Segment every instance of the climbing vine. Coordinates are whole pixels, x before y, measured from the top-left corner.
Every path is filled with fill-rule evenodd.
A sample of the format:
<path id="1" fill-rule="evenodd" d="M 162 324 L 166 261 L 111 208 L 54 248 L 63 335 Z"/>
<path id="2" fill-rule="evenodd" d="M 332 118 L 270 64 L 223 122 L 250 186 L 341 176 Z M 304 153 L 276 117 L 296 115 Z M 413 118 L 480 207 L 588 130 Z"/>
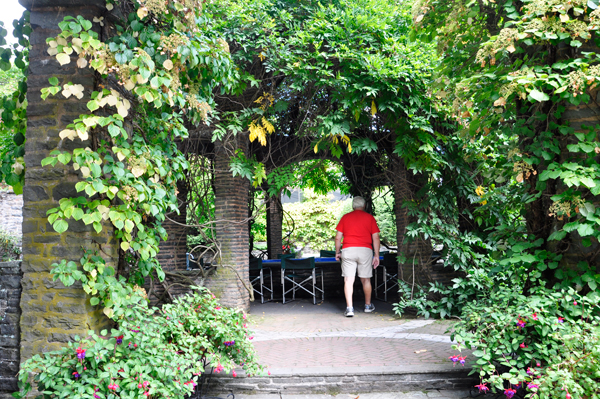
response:
<path id="1" fill-rule="evenodd" d="M 67 286 L 79 279 L 94 305 L 102 303 L 106 315 L 112 316 L 114 309 L 125 304 L 134 284 L 142 285 L 145 277 L 156 274 L 160 280 L 165 277 L 156 258 L 159 240 L 167 237 L 161 225 L 166 213 L 178 210 L 176 181 L 183 179 L 188 162 L 175 143 L 188 136 L 186 123 L 200 124 L 209 121 L 214 102 L 212 92 L 218 86 L 230 91 L 235 85 L 235 72 L 231 65 L 227 43 L 220 38 L 211 36 L 208 19 L 202 16 L 202 3 L 191 1 L 166 3 L 149 1 L 139 3 L 107 3 L 107 10 L 117 6 L 128 15 L 127 21 L 115 21 L 117 35 L 101 40 L 98 29 L 104 18 L 94 18 L 96 24 L 81 17 L 66 17 L 59 25 L 61 32 L 57 37 L 47 38 L 48 52 L 63 66 L 75 61 L 78 68 L 90 67 L 101 76 L 98 88 L 86 103 L 90 113 L 81 115 L 58 134 L 62 140 L 81 141 L 81 147 L 72 151 L 56 150 L 41 162 L 43 166 L 55 167 L 60 163 L 81 173 L 82 180 L 74 186 L 81 196 L 61 199 L 58 207 L 48 210 L 48 218 L 55 231 L 62 233 L 68 230 L 70 220 L 81 221 L 99 233 L 105 228 L 112 228 L 128 272 L 106 263 L 100 250 L 87 249 L 81 261 L 83 272 L 75 262 L 65 260 L 53 266 L 52 272 Z M 83 86 L 51 77 L 49 87 L 42 89 L 42 97 L 55 96 L 83 98 Z"/>
<path id="2" fill-rule="evenodd" d="M 31 29 L 29 22 L 29 12 L 25 11 L 20 19 L 14 21 L 13 35 L 18 41 L 11 46 L 7 45 L 6 37 L 8 32 L 0 21 L 0 70 L 13 75 L 15 80 L 11 83 L 7 82 L 1 82 L 6 87 L 14 86 L 12 90 L 0 96 L 0 181 L 12 186 L 15 194 L 21 194 L 23 189 L 24 175 L 24 150 L 26 126 L 27 92 L 27 76 L 29 53 L 29 36 Z"/>

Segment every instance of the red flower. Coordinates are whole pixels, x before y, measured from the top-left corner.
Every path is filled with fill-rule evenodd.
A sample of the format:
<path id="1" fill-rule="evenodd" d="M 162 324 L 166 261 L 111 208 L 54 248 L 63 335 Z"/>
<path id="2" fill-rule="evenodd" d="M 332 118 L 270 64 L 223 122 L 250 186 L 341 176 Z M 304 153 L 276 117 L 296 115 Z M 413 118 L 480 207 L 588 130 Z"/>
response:
<path id="1" fill-rule="evenodd" d="M 535 312 L 532 316 L 533 321 L 534 320 L 538 320 L 537 312 L 536 314 Z"/>

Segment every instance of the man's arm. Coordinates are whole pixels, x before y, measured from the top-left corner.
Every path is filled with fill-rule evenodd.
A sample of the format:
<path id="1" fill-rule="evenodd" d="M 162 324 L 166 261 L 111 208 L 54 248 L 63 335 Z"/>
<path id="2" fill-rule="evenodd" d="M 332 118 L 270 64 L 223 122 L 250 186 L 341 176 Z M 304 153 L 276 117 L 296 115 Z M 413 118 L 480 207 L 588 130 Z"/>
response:
<path id="1" fill-rule="evenodd" d="M 338 230 L 335 239 L 335 251 L 336 253 L 335 257 L 338 262 L 341 258 L 341 242 L 343 235 L 343 233 L 339 231 Z"/>
<path id="2" fill-rule="evenodd" d="M 372 263 L 373 265 L 374 270 L 375 269 L 379 266 L 380 262 L 379 256 L 380 248 L 380 242 L 379 233 L 375 233 L 371 235 L 373 236 L 372 237 L 374 254 Z"/>

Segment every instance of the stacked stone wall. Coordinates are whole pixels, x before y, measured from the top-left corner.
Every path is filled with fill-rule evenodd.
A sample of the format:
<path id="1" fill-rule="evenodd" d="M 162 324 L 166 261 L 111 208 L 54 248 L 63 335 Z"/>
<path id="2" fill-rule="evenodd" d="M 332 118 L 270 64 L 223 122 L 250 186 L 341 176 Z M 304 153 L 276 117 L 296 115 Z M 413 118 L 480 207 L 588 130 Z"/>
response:
<path id="1" fill-rule="evenodd" d="M 0 229 L 10 233 L 20 238 L 22 234 L 23 208 L 23 195 L 17 195 L 12 191 L 0 191 Z"/>
<path id="2" fill-rule="evenodd" d="M 12 262 L 0 262 L 0 399 L 8 399 L 13 397 L 9 394 L 17 390 L 17 380 L 16 375 L 19 370 L 20 358 L 19 348 L 20 344 L 20 330 L 19 323 L 21 315 L 20 303 L 21 293 L 21 261 L 14 261 Z"/>

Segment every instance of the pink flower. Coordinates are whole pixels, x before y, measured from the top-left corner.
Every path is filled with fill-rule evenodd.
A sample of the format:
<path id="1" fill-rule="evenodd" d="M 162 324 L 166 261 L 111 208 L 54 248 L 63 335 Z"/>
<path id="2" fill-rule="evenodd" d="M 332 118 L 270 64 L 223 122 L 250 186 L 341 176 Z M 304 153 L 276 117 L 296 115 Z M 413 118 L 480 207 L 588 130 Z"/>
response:
<path id="1" fill-rule="evenodd" d="M 480 393 L 481 392 L 487 393 L 489 391 L 489 387 L 484 383 L 481 383 L 483 384 L 475 385 L 476 389 L 477 387 Z"/>
<path id="2" fill-rule="evenodd" d="M 526 326 L 526 322 L 522 319 L 518 319 L 516 323 L 517 327 L 522 328 Z"/>
<path id="3" fill-rule="evenodd" d="M 534 375 L 535 373 L 535 369 L 529 368 L 529 366 L 526 372 L 529 375 Z"/>
<path id="4" fill-rule="evenodd" d="M 235 377 L 237 377 L 237 374 L 235 370 L 232 371 L 232 376 Z"/>
<path id="5" fill-rule="evenodd" d="M 573 303 L 576 307 L 577 305 L 577 301 L 574 301 Z"/>
<path id="6" fill-rule="evenodd" d="M 85 357 L 86 349 L 81 349 L 83 348 L 79 347 L 76 349 L 77 357 L 78 359 L 83 360 Z"/>
<path id="7" fill-rule="evenodd" d="M 149 384 L 149 382 L 148 381 L 144 381 L 143 383 L 143 387 L 146 388 Z"/>
<path id="8" fill-rule="evenodd" d="M 532 316 L 533 321 L 534 320 L 538 320 L 537 312 L 536 314 L 535 312 Z"/>
<path id="9" fill-rule="evenodd" d="M 520 348 L 525 348 L 526 347 L 524 343 L 522 343 L 518 346 L 520 346 Z"/>
<path id="10" fill-rule="evenodd" d="M 528 382 L 527 388 L 531 390 L 535 390 L 539 388 L 539 385 L 532 382 L 530 382 L 529 384 Z"/>
<path id="11" fill-rule="evenodd" d="M 221 308 L 222 307 L 218 306 L 214 308 L 217 310 L 220 310 Z"/>
<path id="12" fill-rule="evenodd" d="M 504 393 L 508 399 L 510 399 L 515 395 L 516 391 L 515 389 L 509 388 L 507 389 L 505 389 Z"/>
<path id="13" fill-rule="evenodd" d="M 223 371 L 224 367 L 220 364 L 218 364 L 216 368 L 213 370 L 217 373 L 221 373 L 219 372 Z"/>
<path id="14" fill-rule="evenodd" d="M 271 375 L 270 371 L 268 371 L 268 375 Z"/>
<path id="15" fill-rule="evenodd" d="M 564 318 L 562 317 L 558 317 L 558 323 L 564 323 Z"/>
<path id="16" fill-rule="evenodd" d="M 448 358 L 454 363 L 458 362 L 459 358 L 459 356 L 455 355 L 451 356 Z"/>
<path id="17" fill-rule="evenodd" d="M 566 399 L 571 399 L 571 396 L 567 391 L 566 395 Z"/>
<path id="18" fill-rule="evenodd" d="M 462 356 L 464 357 L 459 357 L 458 359 L 460 364 L 463 365 L 465 364 L 465 360 L 467 356 Z"/>

